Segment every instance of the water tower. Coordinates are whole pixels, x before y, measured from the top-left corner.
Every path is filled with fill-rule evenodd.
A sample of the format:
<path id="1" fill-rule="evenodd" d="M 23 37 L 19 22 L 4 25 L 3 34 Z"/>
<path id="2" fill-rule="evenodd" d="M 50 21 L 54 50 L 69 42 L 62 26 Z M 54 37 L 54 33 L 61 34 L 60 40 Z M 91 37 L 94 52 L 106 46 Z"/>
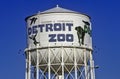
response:
<path id="1" fill-rule="evenodd" d="M 90 17 L 87 15 L 77 12 L 62 8 L 58 6 L 56 6 L 56 7 L 42 12 L 38 12 L 38 13 L 31 16 L 29 16 L 25 19 L 27 23 L 27 48 L 25 49 L 26 59 L 26 78 L 24 79 L 95 79 L 94 68 L 94 62 L 92 58 L 92 43 L 91 30 L 91 26 Z"/>

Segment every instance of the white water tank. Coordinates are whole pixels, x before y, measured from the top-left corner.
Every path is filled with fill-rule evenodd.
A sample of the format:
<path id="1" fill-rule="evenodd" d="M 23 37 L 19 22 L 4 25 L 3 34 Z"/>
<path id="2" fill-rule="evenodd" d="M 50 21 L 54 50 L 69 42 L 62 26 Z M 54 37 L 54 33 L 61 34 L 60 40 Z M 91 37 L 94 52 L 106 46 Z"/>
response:
<path id="1" fill-rule="evenodd" d="M 64 62 L 64 64 L 66 67 L 65 71 L 66 73 L 68 68 L 69 71 L 74 65 L 74 59 L 76 59 L 78 65 L 79 63 L 81 67 L 82 66 L 84 58 L 84 52 L 83 54 L 84 49 L 88 50 L 86 51 L 87 59 L 89 59 L 89 51 L 92 50 L 92 43 L 91 30 L 91 26 L 90 17 L 84 14 L 83 14 L 73 11 L 59 7 L 56 7 L 42 12 L 38 12 L 37 14 L 30 16 L 26 18 L 27 26 L 27 50 L 25 51 L 30 51 L 31 53 L 31 57 L 32 65 L 35 66 L 37 61 L 37 57 L 36 59 L 37 54 L 36 53 L 36 49 L 38 50 L 39 54 L 39 61 L 40 69 L 45 70 L 45 69 L 48 65 L 48 59 L 50 59 L 50 62 L 52 67 L 56 72 L 57 70 L 61 64 L 61 62 Z M 75 56 L 73 52 L 75 52 L 77 53 Z M 64 55 L 60 54 L 63 52 Z M 75 50 L 73 49 L 74 47 L 75 49 Z M 57 71 L 60 72 L 62 71 Z M 75 57 L 77 58 L 74 58 Z"/>

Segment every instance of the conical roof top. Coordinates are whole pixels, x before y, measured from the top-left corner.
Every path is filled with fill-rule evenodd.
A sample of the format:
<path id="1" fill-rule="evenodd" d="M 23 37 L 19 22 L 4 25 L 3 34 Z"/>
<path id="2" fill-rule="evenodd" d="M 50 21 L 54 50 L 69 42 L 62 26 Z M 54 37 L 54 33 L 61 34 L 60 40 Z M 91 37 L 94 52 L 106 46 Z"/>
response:
<path id="1" fill-rule="evenodd" d="M 57 5 L 57 6 L 51 9 L 45 10 L 47 11 L 40 12 L 40 14 L 43 13 L 79 13 L 71 10 L 70 10 L 62 8 Z"/>
<path id="2" fill-rule="evenodd" d="M 38 12 L 37 14 L 41 14 L 54 13 L 72 13 L 81 14 L 85 15 L 89 17 L 88 15 L 74 11 L 68 9 L 62 8 L 57 5 L 56 7 L 46 10 L 42 12 Z M 36 14 L 29 16 L 24 19 L 26 20 L 30 17 L 36 15 Z"/>

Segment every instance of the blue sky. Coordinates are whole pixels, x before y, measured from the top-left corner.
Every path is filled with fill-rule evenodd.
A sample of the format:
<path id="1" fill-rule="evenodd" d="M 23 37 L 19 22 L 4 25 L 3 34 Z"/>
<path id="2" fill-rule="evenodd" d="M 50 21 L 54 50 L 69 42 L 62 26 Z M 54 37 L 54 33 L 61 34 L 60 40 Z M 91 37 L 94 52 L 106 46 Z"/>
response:
<path id="1" fill-rule="evenodd" d="M 39 11 L 43 11 L 54 7 L 58 4 L 61 7 L 69 9 L 83 13 L 88 14 L 91 18 L 93 32 L 93 46 L 95 51 L 93 55 L 95 61 L 95 65 L 99 65 L 100 68 L 96 70 L 96 79 L 119 79 L 120 77 L 120 51 L 120 23 L 120 1 L 118 0 L 1 0 L 0 3 L 0 51 L 0 79 L 25 79 L 25 57 L 23 56 L 24 50 L 26 47 L 26 25 L 24 19 L 28 16 L 36 13 Z"/>

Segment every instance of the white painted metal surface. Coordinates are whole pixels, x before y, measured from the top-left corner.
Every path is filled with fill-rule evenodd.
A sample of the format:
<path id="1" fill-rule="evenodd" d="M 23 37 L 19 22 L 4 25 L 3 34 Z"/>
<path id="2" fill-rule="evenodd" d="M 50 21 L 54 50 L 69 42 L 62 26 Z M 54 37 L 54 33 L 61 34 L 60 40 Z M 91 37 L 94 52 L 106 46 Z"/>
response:
<path id="1" fill-rule="evenodd" d="M 90 65 L 88 65 L 88 63 L 92 56 L 89 55 L 91 55 L 92 47 L 91 26 L 90 18 L 86 15 L 73 11 L 62 8 L 61 8 L 57 6 L 57 7 L 51 9 L 26 18 L 27 26 L 27 47 L 25 51 L 27 56 L 26 61 L 27 68 L 26 73 L 26 79 L 53 79 L 57 78 L 62 79 L 69 79 L 67 78 L 76 79 L 92 79 L 92 77 L 88 77 L 88 72 L 90 75 L 90 71 L 93 72 L 93 70 L 88 70 L 90 69 Z M 33 71 L 34 73 L 31 72 Z"/>
<path id="2" fill-rule="evenodd" d="M 70 11 L 65 9 L 65 10 L 61 8 L 53 8 L 53 9 L 45 11 L 33 16 L 27 18 L 27 25 L 28 43 L 28 47 L 31 48 L 36 48 L 36 43 L 39 43 L 41 47 L 48 47 L 48 43 L 49 45 L 50 46 L 78 46 L 83 45 L 89 48 L 92 48 L 91 33 L 91 25 L 89 17 L 85 15 L 76 13 L 74 11 Z M 84 33 L 82 33 L 81 35 L 82 30 L 86 32 Z M 56 11 L 55 12 L 55 13 L 52 12 Z"/>

